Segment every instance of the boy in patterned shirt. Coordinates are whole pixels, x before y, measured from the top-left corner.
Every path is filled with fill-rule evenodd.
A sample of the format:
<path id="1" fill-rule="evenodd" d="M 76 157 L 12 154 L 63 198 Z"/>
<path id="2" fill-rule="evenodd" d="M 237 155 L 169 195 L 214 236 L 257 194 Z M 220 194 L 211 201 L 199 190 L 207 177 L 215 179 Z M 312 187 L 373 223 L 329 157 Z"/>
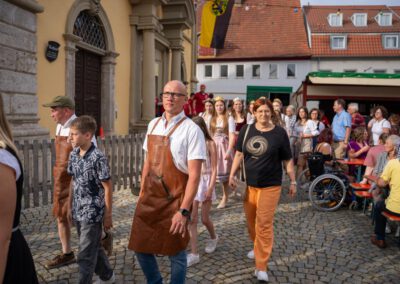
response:
<path id="1" fill-rule="evenodd" d="M 91 140 L 96 130 L 96 122 L 91 116 L 80 116 L 71 123 L 70 130 L 70 139 L 74 150 L 71 152 L 68 164 L 68 174 L 73 177 L 73 188 L 71 185 L 70 200 L 70 211 L 68 215 L 70 221 L 73 220 L 77 228 L 79 239 L 79 251 L 77 261 L 79 268 L 79 284 L 91 283 L 94 271 L 99 277 L 98 283 L 115 283 L 115 276 L 104 250 L 101 246 L 101 238 L 103 227 L 107 232 L 112 226 L 112 186 L 107 158 L 99 149 L 92 144 Z"/>

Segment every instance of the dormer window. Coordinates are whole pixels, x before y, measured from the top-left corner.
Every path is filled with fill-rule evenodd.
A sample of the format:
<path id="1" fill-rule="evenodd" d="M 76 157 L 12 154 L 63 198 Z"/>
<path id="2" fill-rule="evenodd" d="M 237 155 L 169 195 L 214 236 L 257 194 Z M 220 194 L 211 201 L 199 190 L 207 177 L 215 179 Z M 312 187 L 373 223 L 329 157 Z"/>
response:
<path id="1" fill-rule="evenodd" d="M 328 19 L 329 25 L 333 27 L 337 27 L 342 26 L 343 20 L 343 14 L 339 12 L 335 13 L 333 13 L 329 14 Z"/>
<path id="2" fill-rule="evenodd" d="M 375 18 L 375 19 L 380 26 L 391 26 L 392 24 L 392 13 L 386 13 L 380 12 Z"/>
<path id="3" fill-rule="evenodd" d="M 395 35 L 391 34 L 393 35 L 383 35 L 383 45 L 385 49 L 395 49 L 399 48 L 399 35 L 393 34 Z"/>
<path id="4" fill-rule="evenodd" d="M 338 50 L 342 49 L 346 49 L 347 47 L 347 36 L 343 35 L 331 35 L 330 41 L 331 45 L 331 49 Z"/>
<path id="5" fill-rule="evenodd" d="M 367 14 L 365 13 L 356 13 L 352 15 L 351 19 L 354 25 L 355 26 L 359 27 L 363 26 L 367 26 Z"/>

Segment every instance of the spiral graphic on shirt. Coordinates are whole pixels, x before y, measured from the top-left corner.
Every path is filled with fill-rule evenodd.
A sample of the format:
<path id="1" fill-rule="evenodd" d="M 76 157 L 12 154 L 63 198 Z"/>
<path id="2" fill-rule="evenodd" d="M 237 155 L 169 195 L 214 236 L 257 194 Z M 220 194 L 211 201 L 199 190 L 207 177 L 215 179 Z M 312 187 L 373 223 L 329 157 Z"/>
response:
<path id="1" fill-rule="evenodd" d="M 268 142 L 264 137 L 260 136 L 254 136 L 249 139 L 246 144 L 246 150 L 252 155 L 257 157 L 261 156 L 267 151 L 268 147 Z"/>

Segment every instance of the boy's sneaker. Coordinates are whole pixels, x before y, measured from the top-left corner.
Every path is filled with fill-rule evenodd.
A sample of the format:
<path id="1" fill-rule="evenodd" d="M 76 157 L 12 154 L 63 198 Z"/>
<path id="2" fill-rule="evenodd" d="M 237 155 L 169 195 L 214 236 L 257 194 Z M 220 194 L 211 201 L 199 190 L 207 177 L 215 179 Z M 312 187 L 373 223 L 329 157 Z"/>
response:
<path id="1" fill-rule="evenodd" d="M 58 255 L 46 264 L 45 263 L 45 267 L 48 269 L 51 269 L 56 268 L 76 262 L 75 257 L 73 251 L 71 253 L 67 254 L 61 253 L 63 254 Z"/>
<path id="2" fill-rule="evenodd" d="M 187 267 L 189 267 L 198 263 L 199 263 L 200 259 L 199 254 L 193 254 L 191 253 L 187 255 Z"/>
<path id="3" fill-rule="evenodd" d="M 208 240 L 205 248 L 205 252 L 208 253 L 213 253 L 215 251 L 219 238 L 219 237 L 217 234 L 215 239 L 210 239 Z"/>
<path id="4" fill-rule="evenodd" d="M 250 259 L 255 259 L 254 250 L 255 249 L 252 250 L 247 253 L 247 257 Z"/>
<path id="5" fill-rule="evenodd" d="M 102 248 L 103 247 L 107 254 L 107 256 L 110 256 L 112 254 L 113 250 L 113 235 L 111 231 L 107 231 L 106 234 L 105 239 L 104 237 L 101 241 Z"/>
<path id="6" fill-rule="evenodd" d="M 93 283 L 98 284 L 110 284 L 115 283 L 115 274 L 114 271 L 110 279 L 109 280 L 105 280 L 105 281 L 100 279 L 100 277 L 98 277 L 96 281 Z"/>
<path id="7" fill-rule="evenodd" d="M 255 270 L 255 275 L 259 281 L 261 281 L 268 282 L 269 280 L 268 275 L 266 271 L 263 271 Z"/>

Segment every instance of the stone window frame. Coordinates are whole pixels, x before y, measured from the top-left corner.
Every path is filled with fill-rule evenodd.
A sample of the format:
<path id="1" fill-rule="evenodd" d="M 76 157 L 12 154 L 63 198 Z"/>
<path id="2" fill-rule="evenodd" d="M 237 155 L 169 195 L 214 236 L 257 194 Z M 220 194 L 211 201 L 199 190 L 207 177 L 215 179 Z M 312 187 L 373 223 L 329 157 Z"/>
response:
<path id="1" fill-rule="evenodd" d="M 101 71 L 101 125 L 106 135 L 113 134 L 115 129 L 115 72 L 116 58 L 119 54 L 115 50 L 115 43 L 111 26 L 105 11 L 99 1 L 89 0 L 75 0 L 68 13 L 64 37 L 65 41 L 66 61 L 66 83 L 65 90 L 68 97 L 74 99 L 75 87 L 75 54 L 78 49 L 78 47 L 102 56 Z M 83 39 L 73 34 L 73 29 L 75 21 L 79 14 L 82 10 L 88 10 L 96 14 L 103 26 L 107 48 L 103 50 L 83 42 Z"/>

